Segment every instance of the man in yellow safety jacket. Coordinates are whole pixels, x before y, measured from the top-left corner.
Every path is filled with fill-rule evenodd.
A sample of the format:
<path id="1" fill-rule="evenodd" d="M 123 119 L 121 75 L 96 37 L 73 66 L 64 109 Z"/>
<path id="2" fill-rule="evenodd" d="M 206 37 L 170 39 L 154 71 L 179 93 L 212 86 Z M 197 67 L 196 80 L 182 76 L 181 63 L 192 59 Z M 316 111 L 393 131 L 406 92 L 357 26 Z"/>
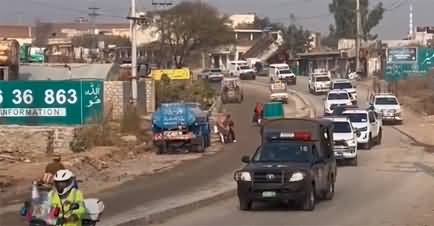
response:
<path id="1" fill-rule="evenodd" d="M 58 225 L 65 226 L 82 226 L 82 220 L 86 214 L 86 210 L 84 204 L 84 200 L 82 192 L 74 188 L 74 174 L 69 170 L 58 170 L 54 176 L 54 189 L 50 191 L 49 196 L 50 202 L 53 208 L 59 208 L 59 214 L 58 218 L 59 220 Z"/>

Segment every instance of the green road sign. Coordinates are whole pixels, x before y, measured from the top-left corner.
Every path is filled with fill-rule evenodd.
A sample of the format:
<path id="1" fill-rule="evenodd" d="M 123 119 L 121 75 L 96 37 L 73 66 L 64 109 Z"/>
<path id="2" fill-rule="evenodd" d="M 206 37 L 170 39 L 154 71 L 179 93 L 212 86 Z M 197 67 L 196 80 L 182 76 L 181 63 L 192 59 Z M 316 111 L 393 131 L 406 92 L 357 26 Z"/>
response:
<path id="1" fill-rule="evenodd" d="M 405 79 L 411 76 L 423 76 L 434 67 L 434 49 L 430 48 L 422 48 L 410 47 L 408 48 L 389 48 L 387 51 L 387 60 L 385 70 L 385 79 L 390 81 L 397 80 Z"/>
<path id="2" fill-rule="evenodd" d="M 84 124 L 91 121 L 100 121 L 103 116 L 103 81 L 97 80 L 92 80 L 78 81 L 0 81 L 0 124 L 35 125 L 75 125 Z"/>

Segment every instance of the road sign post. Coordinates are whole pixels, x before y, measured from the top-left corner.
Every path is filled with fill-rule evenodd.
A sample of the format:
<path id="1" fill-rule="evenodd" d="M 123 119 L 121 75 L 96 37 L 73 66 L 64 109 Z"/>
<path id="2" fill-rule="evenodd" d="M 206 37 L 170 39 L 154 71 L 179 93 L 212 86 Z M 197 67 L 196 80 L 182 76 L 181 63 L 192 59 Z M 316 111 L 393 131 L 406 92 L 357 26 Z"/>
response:
<path id="1" fill-rule="evenodd" d="M 35 125 L 78 125 L 87 123 L 91 121 L 100 121 L 103 116 L 103 81 L 95 80 L 86 80 L 80 81 L 6 81 L 0 82 L 0 124 Z"/>

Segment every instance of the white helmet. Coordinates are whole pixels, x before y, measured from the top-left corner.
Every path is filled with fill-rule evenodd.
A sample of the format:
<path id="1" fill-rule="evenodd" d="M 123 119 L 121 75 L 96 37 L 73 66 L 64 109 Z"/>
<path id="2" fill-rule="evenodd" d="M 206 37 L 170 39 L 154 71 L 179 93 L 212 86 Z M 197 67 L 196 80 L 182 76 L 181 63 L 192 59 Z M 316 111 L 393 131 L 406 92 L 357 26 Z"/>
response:
<path id="1" fill-rule="evenodd" d="M 59 195 L 63 195 L 70 191 L 72 188 L 74 184 L 74 175 L 70 170 L 64 169 L 65 170 L 61 170 L 57 171 L 53 178 L 55 187 Z"/>

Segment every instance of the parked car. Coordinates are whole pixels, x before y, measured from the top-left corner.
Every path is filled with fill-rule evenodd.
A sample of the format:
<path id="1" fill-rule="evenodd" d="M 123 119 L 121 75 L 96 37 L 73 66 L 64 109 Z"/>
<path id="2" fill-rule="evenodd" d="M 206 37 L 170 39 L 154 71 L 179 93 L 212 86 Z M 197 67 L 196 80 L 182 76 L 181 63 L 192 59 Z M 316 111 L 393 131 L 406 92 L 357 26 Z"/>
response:
<path id="1" fill-rule="evenodd" d="M 224 74 L 222 70 L 218 68 L 212 68 L 210 69 L 204 69 L 199 75 L 199 77 L 205 80 L 212 81 L 220 81 L 224 78 Z"/>

